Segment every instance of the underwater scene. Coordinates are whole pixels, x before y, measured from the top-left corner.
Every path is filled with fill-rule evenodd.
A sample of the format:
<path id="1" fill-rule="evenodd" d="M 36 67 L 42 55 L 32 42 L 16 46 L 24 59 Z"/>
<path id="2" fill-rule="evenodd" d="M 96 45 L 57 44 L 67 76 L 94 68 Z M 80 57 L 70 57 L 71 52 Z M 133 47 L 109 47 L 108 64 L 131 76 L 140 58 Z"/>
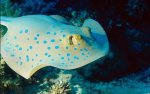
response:
<path id="1" fill-rule="evenodd" d="M 0 3 L 0 94 L 150 94 L 150 25 L 150 1 L 148 0 L 1 0 Z"/>

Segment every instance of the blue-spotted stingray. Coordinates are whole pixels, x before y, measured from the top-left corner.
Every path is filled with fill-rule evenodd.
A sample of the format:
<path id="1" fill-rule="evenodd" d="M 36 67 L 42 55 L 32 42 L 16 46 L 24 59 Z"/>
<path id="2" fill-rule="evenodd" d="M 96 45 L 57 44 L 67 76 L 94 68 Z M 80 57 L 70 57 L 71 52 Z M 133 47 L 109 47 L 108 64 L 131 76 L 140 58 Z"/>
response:
<path id="1" fill-rule="evenodd" d="M 1 39 L 1 54 L 3 58 L 6 62 L 10 68 L 20 75 L 27 79 L 31 77 L 35 72 L 42 68 L 46 66 L 51 66 L 56 67 L 62 69 L 73 69 L 78 68 L 93 62 L 94 61 L 104 56 L 108 53 L 109 49 L 109 44 L 107 36 L 104 30 L 100 24 L 96 21 L 92 19 L 86 19 L 81 27 L 74 26 L 61 16 L 57 15 L 45 16 L 47 15 L 27 15 L 29 16 L 16 17 L 14 18 L 1 16 L 1 25 L 6 26 L 7 30 L 7 32 Z"/>

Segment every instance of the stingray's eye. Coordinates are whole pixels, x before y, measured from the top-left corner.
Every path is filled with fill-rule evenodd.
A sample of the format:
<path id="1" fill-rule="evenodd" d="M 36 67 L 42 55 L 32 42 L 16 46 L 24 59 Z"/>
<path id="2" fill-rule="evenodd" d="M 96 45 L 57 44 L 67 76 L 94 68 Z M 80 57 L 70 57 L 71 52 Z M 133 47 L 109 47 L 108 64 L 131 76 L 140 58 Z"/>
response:
<path id="1" fill-rule="evenodd" d="M 5 26 L 0 24 L 0 37 L 4 36 L 5 34 L 8 30 L 9 29 Z"/>
<path id="2" fill-rule="evenodd" d="M 73 45 L 73 39 L 72 41 L 73 36 L 69 36 L 68 39 L 68 41 L 69 45 Z"/>
<path id="3" fill-rule="evenodd" d="M 71 35 L 67 37 L 68 43 L 70 45 L 75 45 L 79 43 L 80 41 L 81 40 L 82 40 L 81 36 L 77 34 L 73 34 L 75 35 Z"/>

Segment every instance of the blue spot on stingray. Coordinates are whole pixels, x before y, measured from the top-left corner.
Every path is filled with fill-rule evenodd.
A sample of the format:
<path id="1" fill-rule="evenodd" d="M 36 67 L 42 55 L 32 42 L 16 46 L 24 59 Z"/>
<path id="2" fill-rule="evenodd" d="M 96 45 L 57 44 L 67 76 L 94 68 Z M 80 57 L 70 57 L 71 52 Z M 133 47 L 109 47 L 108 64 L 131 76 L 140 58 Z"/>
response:
<path id="1" fill-rule="evenodd" d="M 21 51 L 22 49 L 20 46 L 19 50 Z"/>
<path id="2" fill-rule="evenodd" d="M 54 36 L 55 35 L 58 33 L 54 32 Z"/>
<path id="3" fill-rule="evenodd" d="M 55 49 L 59 49 L 59 46 L 55 46 Z"/>
<path id="4" fill-rule="evenodd" d="M 42 42 L 45 44 L 48 42 L 45 40 Z"/>
<path id="5" fill-rule="evenodd" d="M 30 56 L 26 55 L 26 61 L 29 62 L 29 57 Z"/>
<path id="6" fill-rule="evenodd" d="M 26 50 L 29 51 L 29 49 Z"/>
<path id="7" fill-rule="evenodd" d="M 24 64 L 22 63 L 24 62 L 20 62 L 20 65 Z"/>
<path id="8" fill-rule="evenodd" d="M 80 49 L 80 51 L 83 51 L 83 49 Z"/>
<path id="9" fill-rule="evenodd" d="M 72 61 L 71 63 L 73 64 L 75 62 Z"/>
<path id="10" fill-rule="evenodd" d="M 50 34 L 50 32 L 47 32 L 47 34 Z"/>
<path id="11" fill-rule="evenodd" d="M 51 61 L 54 61 L 54 59 L 51 59 Z"/>
<path id="12" fill-rule="evenodd" d="M 62 39 L 58 40 L 61 41 L 62 41 Z"/>
<path id="13" fill-rule="evenodd" d="M 48 50 L 52 49 L 50 48 L 52 47 L 47 47 Z"/>
<path id="14" fill-rule="evenodd" d="M 28 47 L 31 49 L 34 47 L 30 46 Z"/>
<path id="15" fill-rule="evenodd" d="M 48 57 L 51 57 L 51 55 L 48 55 Z"/>
<path id="16" fill-rule="evenodd" d="M 34 40 L 37 40 L 37 37 L 34 37 Z"/>
<path id="17" fill-rule="evenodd" d="M 74 48 L 74 50 L 77 50 L 77 48 Z"/>
<path id="18" fill-rule="evenodd" d="M 77 58 L 77 56 L 74 56 L 74 58 Z"/>
<path id="19" fill-rule="evenodd" d="M 67 56 L 70 56 L 70 53 L 67 53 Z"/>
<path id="20" fill-rule="evenodd" d="M 17 47 L 19 47 L 19 45 L 14 46 Z"/>
<path id="21" fill-rule="evenodd" d="M 49 55 L 47 54 L 49 53 L 45 53 L 45 56 Z"/>
<path id="22" fill-rule="evenodd" d="M 39 35 L 41 34 L 36 34 L 37 37 L 41 36 Z"/>
<path id="23" fill-rule="evenodd" d="M 34 61 L 34 59 L 31 60 Z"/>
<path id="24" fill-rule="evenodd" d="M 60 56 L 62 54 L 59 53 L 58 55 Z"/>
<path id="25" fill-rule="evenodd" d="M 35 56 L 38 56 L 38 54 L 35 54 Z"/>
<path id="26" fill-rule="evenodd" d="M 27 30 L 26 28 L 25 33 L 28 33 L 28 29 Z"/>
<path id="27" fill-rule="evenodd" d="M 80 59 L 76 56 L 74 56 L 74 59 Z"/>
<path id="28" fill-rule="evenodd" d="M 65 57 L 61 57 L 62 61 L 64 58 Z"/>
<path id="29" fill-rule="evenodd" d="M 70 47 L 66 46 L 66 50 L 67 49 Z"/>
<path id="30" fill-rule="evenodd" d="M 83 52 L 82 55 L 85 55 Z"/>
<path id="31" fill-rule="evenodd" d="M 53 40 L 52 38 L 51 42 L 55 42 L 54 38 Z"/>
<path id="32" fill-rule="evenodd" d="M 85 48 L 84 49 L 85 51 L 89 51 Z"/>
<path id="33" fill-rule="evenodd" d="M 39 41 L 36 41 L 36 44 L 39 44 Z"/>
<path id="34" fill-rule="evenodd" d="M 80 43 L 78 43 L 78 46 L 80 46 Z"/>
<path id="35" fill-rule="evenodd" d="M 40 59 L 40 63 L 41 62 L 44 60 Z"/>
<path id="36" fill-rule="evenodd" d="M 63 37 L 66 37 L 65 33 L 64 35 L 63 33 Z"/>
<path id="37" fill-rule="evenodd" d="M 21 60 L 21 57 L 18 58 Z"/>

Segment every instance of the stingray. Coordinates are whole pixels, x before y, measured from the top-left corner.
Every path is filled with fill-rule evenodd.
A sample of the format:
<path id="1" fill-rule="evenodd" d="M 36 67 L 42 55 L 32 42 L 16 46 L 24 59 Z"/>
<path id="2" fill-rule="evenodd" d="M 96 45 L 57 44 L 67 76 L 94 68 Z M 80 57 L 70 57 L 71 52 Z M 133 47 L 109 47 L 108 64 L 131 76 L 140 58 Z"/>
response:
<path id="1" fill-rule="evenodd" d="M 104 56 L 108 53 L 109 49 L 109 44 L 107 36 L 104 30 L 100 24 L 96 21 L 92 19 L 86 19 L 81 27 L 74 26 L 61 16 L 57 15 L 45 16 L 47 15 L 26 15 L 28 16 L 16 17 L 14 18 L 1 16 L 1 23 L 0 23 L 5 29 L 3 30 L 7 30 L 6 34 L 1 38 L 1 54 L 3 58 L 6 62 L 9 67 L 17 73 L 27 79 L 31 77 L 35 72 L 42 68 L 47 66 L 51 66 L 56 67 L 62 69 L 75 69 L 83 66 L 93 62 L 94 61 Z"/>

